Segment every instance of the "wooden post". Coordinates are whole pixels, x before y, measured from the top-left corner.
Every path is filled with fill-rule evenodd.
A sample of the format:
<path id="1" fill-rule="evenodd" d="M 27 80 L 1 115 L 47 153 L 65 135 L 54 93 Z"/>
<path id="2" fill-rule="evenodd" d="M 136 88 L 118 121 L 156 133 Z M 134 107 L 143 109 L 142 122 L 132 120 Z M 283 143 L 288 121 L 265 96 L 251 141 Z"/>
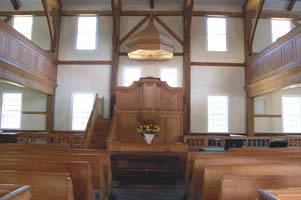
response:
<path id="1" fill-rule="evenodd" d="M 246 107 L 247 105 L 246 111 L 247 115 L 246 120 L 246 127 L 247 135 L 249 136 L 253 136 L 255 135 L 254 120 L 254 97 L 246 97 Z"/>
<path id="2" fill-rule="evenodd" d="M 113 25 L 112 52 L 112 58 L 111 75 L 110 94 L 110 114 L 112 118 L 115 104 L 115 92 L 117 83 L 117 79 L 119 64 L 119 56 L 120 36 L 120 20 L 121 8 L 121 4 L 120 0 L 111 0 L 112 8 Z"/>
<path id="3" fill-rule="evenodd" d="M 190 67 L 191 59 L 191 27 L 192 15 L 194 0 L 186 0 L 184 3 L 184 16 L 183 20 L 184 20 L 183 26 L 184 38 L 184 50 L 183 63 L 183 67 L 184 99 L 184 134 L 190 134 L 191 116 L 191 65 Z"/>
<path id="4" fill-rule="evenodd" d="M 54 129 L 54 116 L 55 100 L 54 95 L 47 95 L 47 107 L 46 114 L 47 112 L 46 117 L 46 131 L 49 133 L 53 133 Z"/>

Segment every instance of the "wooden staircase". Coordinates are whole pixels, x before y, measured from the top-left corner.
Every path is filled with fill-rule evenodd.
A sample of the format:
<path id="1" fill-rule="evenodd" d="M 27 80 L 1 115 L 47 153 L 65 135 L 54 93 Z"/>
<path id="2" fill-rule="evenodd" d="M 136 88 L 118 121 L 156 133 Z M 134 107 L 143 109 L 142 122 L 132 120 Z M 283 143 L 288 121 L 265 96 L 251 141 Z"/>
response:
<path id="1" fill-rule="evenodd" d="M 81 148 L 92 149 L 106 149 L 106 142 L 110 127 L 111 121 L 111 120 L 103 118 L 103 98 L 100 98 L 97 93 L 95 100 L 92 112 L 91 112 L 84 135 L 84 137 L 82 141 Z"/>

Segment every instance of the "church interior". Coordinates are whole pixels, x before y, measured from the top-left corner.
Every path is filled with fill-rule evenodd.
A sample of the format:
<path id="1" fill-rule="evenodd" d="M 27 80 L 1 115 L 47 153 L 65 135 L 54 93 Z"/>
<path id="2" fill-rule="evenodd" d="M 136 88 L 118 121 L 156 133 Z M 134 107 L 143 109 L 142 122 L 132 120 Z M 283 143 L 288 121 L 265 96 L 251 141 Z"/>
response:
<path id="1" fill-rule="evenodd" d="M 297 0 L 0 0 L 0 200 L 7 200 L 279 200 L 301 200 L 301 1 Z"/>

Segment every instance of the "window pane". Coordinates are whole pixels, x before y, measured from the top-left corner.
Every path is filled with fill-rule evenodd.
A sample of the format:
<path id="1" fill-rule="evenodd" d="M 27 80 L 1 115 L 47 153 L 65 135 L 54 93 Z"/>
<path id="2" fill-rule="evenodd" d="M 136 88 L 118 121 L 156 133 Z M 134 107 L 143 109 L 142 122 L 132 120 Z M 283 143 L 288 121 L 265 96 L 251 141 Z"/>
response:
<path id="1" fill-rule="evenodd" d="M 22 98 L 22 94 L 20 93 L 4 93 L 3 96 L 2 112 L 1 121 L 1 128 L 19 129 L 21 125 L 21 114 Z"/>
<path id="2" fill-rule="evenodd" d="M 141 69 L 137 68 L 126 68 L 124 69 L 123 80 L 123 86 L 129 86 L 135 81 L 139 80 L 141 76 Z"/>
<path id="3" fill-rule="evenodd" d="M 207 18 L 207 43 L 208 51 L 227 51 L 227 38 L 226 23 L 226 19 L 224 18 L 209 18 L 211 17 Z"/>
<path id="4" fill-rule="evenodd" d="M 14 29 L 15 29 L 29 39 L 31 39 L 32 30 L 33 18 L 34 17 L 29 16 L 23 17 L 24 16 L 20 17 L 14 17 L 13 25 Z"/>
<path id="5" fill-rule="evenodd" d="M 208 96 L 208 132 L 228 132 L 228 97 L 226 96 Z"/>
<path id="6" fill-rule="evenodd" d="M 282 97 L 283 111 L 283 131 L 286 133 L 300 133 L 301 131 L 301 97 Z"/>
<path id="7" fill-rule="evenodd" d="M 291 30 L 291 22 L 288 20 L 272 20 L 272 41 L 274 42 L 279 38 L 287 33 Z"/>
<path id="8" fill-rule="evenodd" d="M 97 22 L 97 18 L 95 17 L 79 17 L 78 20 L 77 40 L 77 44 L 76 48 L 79 50 L 95 50 L 96 48 L 96 42 Z"/>
<path id="9" fill-rule="evenodd" d="M 176 68 L 161 68 L 161 73 L 160 71 L 161 78 L 159 78 L 163 81 L 166 81 L 169 86 L 173 87 L 177 87 L 178 77 L 177 79 L 178 75 L 177 70 Z"/>
<path id="10" fill-rule="evenodd" d="M 86 126 L 90 116 L 90 114 L 93 108 L 94 99 L 94 95 L 92 94 L 73 94 L 73 102 L 72 107 L 73 105 L 72 112 L 72 130 L 85 130 Z"/>

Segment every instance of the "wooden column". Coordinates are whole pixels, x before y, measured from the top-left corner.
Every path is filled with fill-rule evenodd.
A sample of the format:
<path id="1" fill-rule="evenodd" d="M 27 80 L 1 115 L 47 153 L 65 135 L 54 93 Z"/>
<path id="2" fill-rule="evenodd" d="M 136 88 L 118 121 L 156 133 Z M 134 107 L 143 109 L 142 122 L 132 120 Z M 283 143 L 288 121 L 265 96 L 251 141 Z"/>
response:
<path id="1" fill-rule="evenodd" d="M 184 11 L 183 26 L 184 34 L 183 32 L 184 38 L 184 46 L 183 67 L 184 99 L 184 134 L 190 134 L 191 116 L 191 64 L 190 66 L 191 60 L 191 25 L 193 8 L 194 0 L 185 0 L 184 3 Z"/>
<path id="2" fill-rule="evenodd" d="M 113 29 L 112 48 L 112 58 L 111 75 L 110 94 L 110 110 L 111 118 L 113 113 L 115 104 L 115 91 L 117 83 L 117 79 L 119 64 L 119 56 L 120 36 L 120 20 L 121 8 L 121 4 L 120 0 L 111 0 L 112 9 L 113 25 Z"/>
<path id="3" fill-rule="evenodd" d="M 54 129 L 54 116 L 55 96 L 53 95 L 47 95 L 47 100 L 46 117 L 46 131 L 49 133 L 53 133 Z"/>

